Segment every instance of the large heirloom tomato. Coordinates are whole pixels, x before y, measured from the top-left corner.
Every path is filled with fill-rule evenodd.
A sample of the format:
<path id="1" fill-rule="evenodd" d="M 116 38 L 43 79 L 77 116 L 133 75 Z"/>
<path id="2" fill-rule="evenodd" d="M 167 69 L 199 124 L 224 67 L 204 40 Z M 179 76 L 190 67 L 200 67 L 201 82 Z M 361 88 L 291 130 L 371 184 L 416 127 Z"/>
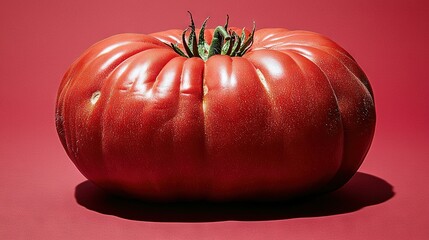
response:
<path id="1" fill-rule="evenodd" d="M 375 127 L 375 110 L 372 90 L 366 76 L 353 58 L 343 48 L 324 36 L 309 31 L 292 31 L 277 28 L 248 31 L 221 25 L 215 29 L 196 29 L 192 20 L 188 31 L 172 30 L 151 34 L 123 34 L 110 37 L 93 45 L 71 65 L 60 84 L 56 107 L 56 127 L 62 143 L 68 155 L 84 176 L 97 185 L 112 192 L 148 200 L 164 201 L 183 200 L 261 200 L 284 199 L 333 190 L 345 184 L 359 168 L 371 144 Z"/>

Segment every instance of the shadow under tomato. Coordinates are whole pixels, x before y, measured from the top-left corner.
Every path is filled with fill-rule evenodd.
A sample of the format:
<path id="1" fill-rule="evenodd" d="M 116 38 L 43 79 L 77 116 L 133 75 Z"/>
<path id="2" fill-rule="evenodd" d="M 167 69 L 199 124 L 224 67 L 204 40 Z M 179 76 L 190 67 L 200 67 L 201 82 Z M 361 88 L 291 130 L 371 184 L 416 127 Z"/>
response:
<path id="1" fill-rule="evenodd" d="M 395 195 L 392 185 L 380 178 L 364 173 L 358 172 L 345 186 L 336 191 L 319 196 L 291 201 L 267 202 L 229 202 L 225 203 L 199 202 L 155 203 L 123 198 L 106 193 L 89 181 L 85 181 L 76 186 L 75 191 L 75 196 L 77 203 L 86 208 L 103 214 L 112 215 L 126 219 L 142 221 L 165 222 L 208 222 L 232 220 L 249 221 L 278 220 L 305 217 L 313 217 L 334 215 L 348 213 L 356 211 L 365 207 L 382 203 L 390 199 Z"/>

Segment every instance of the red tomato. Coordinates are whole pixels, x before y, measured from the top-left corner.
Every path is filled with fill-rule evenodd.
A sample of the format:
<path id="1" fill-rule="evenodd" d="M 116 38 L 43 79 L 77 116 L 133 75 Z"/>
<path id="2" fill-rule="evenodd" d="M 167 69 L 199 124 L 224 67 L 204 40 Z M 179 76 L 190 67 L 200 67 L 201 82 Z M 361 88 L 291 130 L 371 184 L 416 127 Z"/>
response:
<path id="1" fill-rule="evenodd" d="M 281 29 L 261 29 L 252 34 L 246 31 L 243 36 L 253 40 L 243 52 L 238 48 L 247 42 L 239 36 L 242 32 L 234 28 L 236 35 L 211 29 L 191 31 L 189 41 L 184 45 L 181 30 L 172 30 L 148 35 L 138 34 L 124 34 L 113 36 L 95 44 L 73 63 L 65 75 L 59 89 L 56 108 L 56 124 L 59 136 L 68 155 L 83 175 L 100 187 L 116 193 L 152 200 L 191 200 L 284 199 L 336 189 L 346 183 L 359 168 L 371 144 L 375 127 L 375 110 L 372 90 L 366 76 L 353 58 L 343 49 L 328 38 L 312 32 Z M 209 56 L 209 43 L 220 42 L 217 50 Z M 206 44 L 196 41 L 198 32 L 204 32 Z M 178 44 L 172 48 L 169 43 Z M 198 55 L 196 42 L 200 48 Z"/>

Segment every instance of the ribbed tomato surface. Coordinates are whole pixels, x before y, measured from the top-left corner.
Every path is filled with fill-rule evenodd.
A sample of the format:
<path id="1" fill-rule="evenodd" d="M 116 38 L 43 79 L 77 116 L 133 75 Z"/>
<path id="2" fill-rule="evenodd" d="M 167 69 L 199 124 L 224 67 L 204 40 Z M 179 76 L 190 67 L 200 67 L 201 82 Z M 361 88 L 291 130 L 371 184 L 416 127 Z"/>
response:
<path id="1" fill-rule="evenodd" d="M 206 61 L 200 58 L 185 58 L 164 43 L 176 43 L 182 48 L 181 31 L 173 30 L 148 35 L 138 34 L 122 34 L 111 37 L 95 44 L 73 63 L 65 75 L 59 89 L 56 108 L 56 124 L 59 136 L 69 156 L 77 167 L 89 180 L 109 191 L 150 200 L 194 200 L 283 199 L 335 189 L 347 182 L 359 168 L 370 146 L 375 128 L 375 111 L 372 91 L 366 76 L 353 58 L 343 49 L 328 38 L 312 32 L 281 29 L 262 29 L 255 32 L 253 45 L 241 58 L 215 54 Z M 205 32 L 207 42 L 211 43 L 213 28 Z"/>

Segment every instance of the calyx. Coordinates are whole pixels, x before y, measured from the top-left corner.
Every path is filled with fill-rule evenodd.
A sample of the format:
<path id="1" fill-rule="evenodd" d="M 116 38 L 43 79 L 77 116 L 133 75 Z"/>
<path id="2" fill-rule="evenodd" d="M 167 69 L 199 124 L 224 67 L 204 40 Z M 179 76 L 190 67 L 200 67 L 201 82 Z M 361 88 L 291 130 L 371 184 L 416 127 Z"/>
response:
<path id="1" fill-rule="evenodd" d="M 216 27 L 213 34 L 213 38 L 210 45 L 205 40 L 204 32 L 205 30 L 206 24 L 209 18 L 206 18 L 202 25 L 199 35 L 197 40 L 195 24 L 192 15 L 189 11 L 191 22 L 188 28 L 185 29 L 182 34 L 182 42 L 185 51 L 182 51 L 177 44 L 170 43 L 170 47 L 177 53 L 182 56 L 187 58 L 198 57 L 205 61 L 213 55 L 227 55 L 233 57 L 238 56 L 242 56 L 249 50 L 253 43 L 253 38 L 255 30 L 255 23 L 253 23 L 253 28 L 251 33 L 247 36 L 246 36 L 244 27 L 240 36 L 234 31 L 228 29 L 229 16 L 227 15 L 226 25 Z M 189 38 L 186 41 L 186 34 L 190 30 Z"/>

